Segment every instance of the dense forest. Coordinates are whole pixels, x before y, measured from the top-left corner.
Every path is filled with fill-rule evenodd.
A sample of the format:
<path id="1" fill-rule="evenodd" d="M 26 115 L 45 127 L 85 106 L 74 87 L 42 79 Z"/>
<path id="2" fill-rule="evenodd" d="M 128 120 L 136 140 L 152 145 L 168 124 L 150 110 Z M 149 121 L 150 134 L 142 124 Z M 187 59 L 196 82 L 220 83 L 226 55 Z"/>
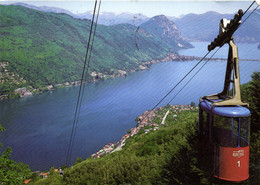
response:
<path id="1" fill-rule="evenodd" d="M 167 110 L 170 110 L 164 125 L 159 130 L 146 133 L 143 131 L 148 128 L 147 126 L 137 134 L 129 139 L 121 151 L 115 152 L 100 158 L 94 159 L 90 157 L 84 160 L 77 159 L 74 166 L 70 167 L 64 167 L 64 177 L 55 172 L 53 167 L 49 170 L 50 174 L 47 178 L 42 178 L 33 173 L 30 176 L 27 171 L 23 172 L 17 166 L 17 174 L 15 167 L 12 173 L 20 175 L 20 183 L 27 178 L 32 178 L 31 184 L 217 184 L 226 182 L 220 182 L 212 177 L 209 171 L 204 171 L 199 167 L 198 160 L 198 137 L 197 133 L 198 109 L 186 110 L 175 110 L 171 106 L 167 106 L 160 110 L 157 116 L 154 120 L 155 123 L 160 123 Z M 260 122 L 259 118 L 260 112 L 260 99 L 259 95 L 260 81 L 260 72 L 254 72 L 252 79 L 248 84 L 243 85 L 241 89 L 243 100 L 250 104 L 250 109 L 252 114 L 250 150 L 250 178 L 242 184 L 258 184 L 260 181 L 259 172 L 260 174 Z M 8 165 L 2 167 L 0 175 L 2 180 L 4 176 L 8 179 Z M 1 157 L 0 162 L 2 163 L 10 158 L 12 152 L 8 151 L 8 156 L 4 152 Z M 8 180 L 2 183 L 7 184 Z M 12 164 L 18 164 L 13 161 Z"/>
<path id="2" fill-rule="evenodd" d="M 91 24 L 90 20 L 77 19 L 65 14 L 48 13 L 19 6 L 12 5 L 6 6 L 0 5 L 0 28 L 1 41 L 0 48 L 0 95 L 11 93 L 17 88 L 21 87 L 40 89 L 49 85 L 61 84 L 61 83 L 78 81 L 82 72 L 83 64 L 86 53 L 86 48 L 88 44 L 88 37 Z M 129 71 L 139 69 L 139 65 L 152 60 L 161 59 L 165 57 L 170 53 L 174 53 L 181 48 L 178 43 L 172 44 L 163 41 L 157 36 L 140 29 L 136 36 L 137 27 L 129 24 L 121 24 L 112 26 L 97 25 L 94 44 L 91 57 L 91 62 L 89 74 L 94 72 L 104 77 L 111 75 L 117 75 L 119 70 Z M 191 45 L 183 40 L 182 47 L 190 46 Z"/>

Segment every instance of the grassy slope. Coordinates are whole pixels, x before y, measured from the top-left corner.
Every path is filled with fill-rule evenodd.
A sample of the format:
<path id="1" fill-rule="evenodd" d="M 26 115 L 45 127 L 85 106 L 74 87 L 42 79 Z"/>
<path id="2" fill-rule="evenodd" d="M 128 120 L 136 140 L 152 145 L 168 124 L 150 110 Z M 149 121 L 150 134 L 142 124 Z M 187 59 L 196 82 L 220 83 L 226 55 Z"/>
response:
<path id="1" fill-rule="evenodd" d="M 9 62 L 8 71 L 17 74 L 26 80 L 26 84 L 35 87 L 45 86 L 49 84 L 53 84 L 62 83 L 68 81 L 74 81 L 79 80 L 84 60 L 90 27 L 90 21 L 75 19 L 65 14 L 46 13 L 18 6 L 4 6 L 0 5 L 0 29 L 1 40 L 0 49 L 0 62 Z M 112 74 L 116 73 L 118 69 L 126 70 L 137 69 L 139 64 L 150 60 L 164 57 L 171 51 L 176 51 L 179 46 L 171 46 L 161 41 L 154 36 L 150 36 L 143 32 L 138 34 L 137 39 L 135 39 L 135 33 L 136 27 L 126 24 L 122 24 L 108 27 L 109 26 L 98 25 L 96 34 L 91 63 L 89 72 L 96 71 L 105 74 Z M 135 40 L 137 40 L 139 51 L 136 46 Z M 18 87 L 14 83 L 13 87 Z"/>

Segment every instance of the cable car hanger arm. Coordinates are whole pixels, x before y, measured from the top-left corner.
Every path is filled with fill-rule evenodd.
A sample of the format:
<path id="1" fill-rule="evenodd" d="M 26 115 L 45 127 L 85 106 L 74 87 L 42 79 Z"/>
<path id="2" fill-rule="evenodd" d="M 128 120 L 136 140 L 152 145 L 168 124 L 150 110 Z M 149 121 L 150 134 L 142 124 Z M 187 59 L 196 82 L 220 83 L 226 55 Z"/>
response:
<path id="1" fill-rule="evenodd" d="M 234 32 L 235 32 L 241 23 L 241 19 L 243 15 L 244 15 L 242 10 L 240 9 L 233 19 L 229 21 L 226 19 L 222 19 L 220 22 L 220 32 L 217 38 L 208 46 L 208 50 L 210 51 L 214 49 L 218 46 L 221 47 L 225 44 L 227 43 L 229 44 L 229 48 L 227 64 L 226 71 L 224 86 L 223 91 L 220 93 L 202 97 L 202 99 L 206 99 L 212 102 L 212 106 L 233 106 L 237 105 L 248 106 L 248 104 L 241 101 L 240 85 L 239 62 L 237 46 L 234 44 L 233 37 Z M 233 83 L 233 92 L 232 96 L 229 96 L 230 83 Z M 214 100 L 220 100 L 218 101 L 212 101 Z M 233 74 L 232 76 L 232 72 L 233 70 Z"/>

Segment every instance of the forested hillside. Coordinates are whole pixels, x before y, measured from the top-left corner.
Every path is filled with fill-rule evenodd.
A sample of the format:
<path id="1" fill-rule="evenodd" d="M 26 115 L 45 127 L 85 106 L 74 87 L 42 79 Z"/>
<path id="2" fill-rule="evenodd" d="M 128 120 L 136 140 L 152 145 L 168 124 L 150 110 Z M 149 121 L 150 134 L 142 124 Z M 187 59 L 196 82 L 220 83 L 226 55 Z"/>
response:
<path id="1" fill-rule="evenodd" d="M 177 109 L 173 106 L 166 106 L 158 112 L 153 122 L 159 125 L 168 109 L 169 113 L 165 121 L 165 124 L 156 131 L 152 129 L 149 133 L 145 133 L 147 129 L 155 127 L 147 126 L 140 130 L 138 134 L 131 137 L 121 151 L 115 152 L 96 159 L 90 157 L 83 161 L 77 160 L 74 166 L 66 169 L 63 177 L 54 173 L 52 168 L 49 178 L 32 180 L 30 184 L 157 184 L 231 184 L 226 182 L 218 180 L 212 177 L 212 173 L 208 170 L 204 171 L 199 166 L 198 155 L 198 137 L 197 133 L 198 111 L 196 108 L 191 110 L 185 109 Z M 250 178 L 241 184 L 258 184 L 260 181 L 259 177 L 260 169 L 259 151 L 260 147 L 259 102 L 259 97 L 260 73 L 258 72 L 252 76 L 252 81 L 245 85 L 243 85 L 241 90 L 243 99 L 249 103 L 251 108 L 252 118 L 250 153 Z"/>
<path id="2" fill-rule="evenodd" d="M 0 5 L 0 29 L 1 40 L 0 51 L 1 77 L 0 90 L 0 95 L 13 92 L 15 88 L 27 86 L 27 88 L 40 88 L 52 84 L 52 85 L 79 80 L 84 60 L 90 27 L 91 24 L 89 20 L 84 20 L 76 19 L 68 15 L 64 14 L 47 13 L 19 6 L 10 5 L 6 6 Z M 155 59 L 159 59 L 177 51 L 180 47 L 176 44 L 172 45 L 162 41 L 156 36 L 143 31 L 138 33 L 138 49 L 136 46 L 136 39 L 135 37 L 136 27 L 128 24 L 122 24 L 111 26 L 97 25 L 96 37 L 94 45 L 89 73 L 95 72 L 104 77 L 107 75 L 117 75 L 119 70 L 129 71 L 132 69 L 138 69 L 140 64 Z"/>

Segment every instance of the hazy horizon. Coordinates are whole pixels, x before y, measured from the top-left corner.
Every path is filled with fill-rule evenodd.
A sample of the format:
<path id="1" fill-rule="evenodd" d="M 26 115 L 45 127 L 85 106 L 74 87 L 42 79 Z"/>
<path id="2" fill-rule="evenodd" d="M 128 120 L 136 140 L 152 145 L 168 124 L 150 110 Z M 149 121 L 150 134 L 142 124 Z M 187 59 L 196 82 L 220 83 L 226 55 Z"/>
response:
<path id="1" fill-rule="evenodd" d="M 167 16 L 181 17 L 182 16 L 190 13 L 201 14 L 205 13 L 209 11 L 214 11 L 223 14 L 233 14 L 239 10 L 237 9 L 241 9 L 245 11 L 252 2 L 250 1 L 129 1 L 105 1 L 103 0 L 101 6 L 100 14 L 107 12 L 118 14 L 125 13 L 131 13 L 135 14 L 140 13 L 148 17 L 154 17 L 152 16 L 163 14 Z M 5 5 L 16 3 L 23 3 L 39 7 L 45 6 L 50 7 L 60 8 L 69 11 L 74 14 L 79 14 L 88 12 L 93 10 L 94 5 L 94 1 L 30 1 L 18 0 L 16 1 L 0 1 L 0 4 Z"/>

